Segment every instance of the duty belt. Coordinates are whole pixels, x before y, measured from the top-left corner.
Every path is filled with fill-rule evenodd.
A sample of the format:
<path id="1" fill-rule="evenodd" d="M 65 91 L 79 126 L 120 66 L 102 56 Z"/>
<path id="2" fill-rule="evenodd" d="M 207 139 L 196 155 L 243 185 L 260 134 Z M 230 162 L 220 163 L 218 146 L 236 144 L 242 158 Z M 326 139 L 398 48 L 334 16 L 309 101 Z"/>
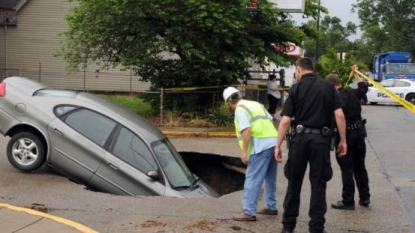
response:
<path id="1" fill-rule="evenodd" d="M 305 134 L 316 134 L 325 136 L 329 136 L 330 134 L 330 129 L 327 127 L 323 127 L 322 129 L 310 128 L 305 127 L 302 125 L 298 125 L 296 126 L 295 127 L 295 134 L 300 134 L 298 135 Z"/>
<path id="2" fill-rule="evenodd" d="M 347 124 L 346 126 L 346 130 L 349 131 L 360 130 L 364 127 L 363 126 L 361 121 L 356 121 L 355 123 L 351 124 Z"/>

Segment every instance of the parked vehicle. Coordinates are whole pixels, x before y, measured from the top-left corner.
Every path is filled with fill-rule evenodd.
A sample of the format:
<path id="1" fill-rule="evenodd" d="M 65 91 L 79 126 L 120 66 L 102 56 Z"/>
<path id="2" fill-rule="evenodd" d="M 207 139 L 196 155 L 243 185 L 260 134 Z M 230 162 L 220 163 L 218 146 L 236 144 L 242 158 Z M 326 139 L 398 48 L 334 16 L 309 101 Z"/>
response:
<path id="1" fill-rule="evenodd" d="M 157 195 L 188 198 L 197 197 L 218 197 L 218 193 L 191 173 L 179 154 L 163 133 L 144 119 L 125 108 L 108 100 L 89 93 L 75 91 L 50 89 L 39 83 L 29 79 L 20 77 L 11 77 L 4 80 L 0 85 L 0 131 L 3 135 L 11 137 L 7 146 L 7 155 L 10 162 L 14 167 L 24 172 L 31 172 L 45 164 L 75 181 L 85 185 L 94 190 L 122 195 Z"/>
<path id="2" fill-rule="evenodd" d="M 415 63 L 413 63 L 413 59 L 411 53 L 407 52 L 395 52 L 391 52 L 381 53 L 374 55 L 373 68 L 374 79 L 378 81 L 387 80 L 385 79 L 402 78 L 415 79 Z"/>
<path id="3" fill-rule="evenodd" d="M 402 98 L 415 105 L 415 81 L 408 79 L 388 79 L 381 82 L 380 84 L 384 87 L 397 95 Z M 370 86 L 367 95 L 367 101 L 372 104 L 383 103 L 396 103 L 396 101 L 391 98 L 386 94 L 382 92 L 378 89 L 376 87 Z"/>

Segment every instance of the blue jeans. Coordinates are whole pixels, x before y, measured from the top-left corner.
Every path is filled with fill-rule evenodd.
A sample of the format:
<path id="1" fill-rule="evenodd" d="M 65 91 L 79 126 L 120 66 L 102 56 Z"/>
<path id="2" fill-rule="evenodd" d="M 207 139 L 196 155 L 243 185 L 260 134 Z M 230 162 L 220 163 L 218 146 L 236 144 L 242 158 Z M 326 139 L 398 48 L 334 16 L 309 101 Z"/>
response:
<path id="1" fill-rule="evenodd" d="M 256 211 L 259 194 L 263 183 L 264 183 L 264 200 L 265 208 L 272 210 L 277 210 L 276 190 L 277 162 L 274 157 L 274 151 L 275 147 L 272 147 L 261 152 L 257 154 L 250 155 L 248 164 L 246 172 L 246 176 L 244 184 L 243 197 L 243 209 L 245 213 L 251 216 L 256 216 Z"/>

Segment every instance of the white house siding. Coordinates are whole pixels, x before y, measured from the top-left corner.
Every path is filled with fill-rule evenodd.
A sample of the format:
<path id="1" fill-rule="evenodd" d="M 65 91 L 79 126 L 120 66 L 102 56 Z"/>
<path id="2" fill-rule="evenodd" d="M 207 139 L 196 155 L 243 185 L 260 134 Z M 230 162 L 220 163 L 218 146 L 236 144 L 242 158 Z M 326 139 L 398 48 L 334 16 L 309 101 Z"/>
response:
<path id="1" fill-rule="evenodd" d="M 6 55 L 5 51 L 6 47 L 5 45 L 6 41 L 5 34 L 6 29 L 4 28 L 7 26 L 0 26 L 0 69 L 2 69 L 1 71 L 2 73 L 4 68 L 5 70 L 6 66 Z M 3 78 L 3 74 L 0 74 L 1 78 Z"/>
<path id="2" fill-rule="evenodd" d="M 108 91 L 139 92 L 147 90 L 150 84 L 138 81 L 139 77 L 135 76 L 131 76 L 129 68 L 124 71 L 117 69 L 103 70 L 96 72 L 99 67 L 92 66 L 88 66 L 84 73 L 83 68 L 78 72 L 67 73 L 66 69 L 67 63 L 60 57 L 53 56 L 59 48 L 60 44 L 63 39 L 58 34 L 66 30 L 67 26 L 64 17 L 67 12 L 75 4 L 62 0 L 30 0 L 18 11 L 18 26 L 8 30 L 8 67 L 20 70 L 21 75 L 41 82 L 51 87 L 68 89 Z"/>

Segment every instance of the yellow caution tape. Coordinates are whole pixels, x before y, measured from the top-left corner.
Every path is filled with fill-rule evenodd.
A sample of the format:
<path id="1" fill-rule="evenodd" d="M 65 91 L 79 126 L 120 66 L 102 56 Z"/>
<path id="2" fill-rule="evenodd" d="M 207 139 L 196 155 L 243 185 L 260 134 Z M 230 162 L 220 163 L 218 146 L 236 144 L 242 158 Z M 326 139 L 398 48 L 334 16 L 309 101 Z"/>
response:
<path id="1" fill-rule="evenodd" d="M 234 132 L 205 132 L 207 131 L 201 132 L 197 132 L 179 131 L 162 131 L 164 135 L 168 136 L 177 136 L 200 137 L 211 137 L 232 138 L 236 137 L 236 133 Z"/>
<path id="2" fill-rule="evenodd" d="M 219 88 L 221 86 L 207 86 L 205 87 L 187 87 L 169 88 L 159 88 L 160 91 L 191 91 L 205 89 Z M 261 88 L 257 86 L 253 86 L 251 86 L 239 85 L 234 87 L 237 87 L 252 90 L 263 90 L 267 88 Z M 288 88 L 278 88 L 275 90 L 284 91 L 290 89 Z"/>
<path id="3" fill-rule="evenodd" d="M 415 105 L 403 99 L 394 93 L 384 87 L 379 83 L 368 77 L 359 71 L 357 70 L 356 72 L 362 77 L 370 83 L 375 87 L 381 91 L 386 94 L 391 98 L 399 103 L 412 112 L 415 113 Z"/>
<path id="4" fill-rule="evenodd" d="M 268 88 L 261 88 L 257 86 L 254 86 L 250 85 L 252 86 L 238 85 L 240 86 L 236 86 L 238 87 L 250 90 L 265 90 Z M 277 88 L 273 90 L 281 91 L 285 91 L 290 89 L 288 88 Z"/>
<path id="5" fill-rule="evenodd" d="M 349 78 L 346 83 L 345 86 L 348 86 L 349 83 L 353 76 L 354 76 L 353 71 L 352 71 L 349 76 Z"/>

